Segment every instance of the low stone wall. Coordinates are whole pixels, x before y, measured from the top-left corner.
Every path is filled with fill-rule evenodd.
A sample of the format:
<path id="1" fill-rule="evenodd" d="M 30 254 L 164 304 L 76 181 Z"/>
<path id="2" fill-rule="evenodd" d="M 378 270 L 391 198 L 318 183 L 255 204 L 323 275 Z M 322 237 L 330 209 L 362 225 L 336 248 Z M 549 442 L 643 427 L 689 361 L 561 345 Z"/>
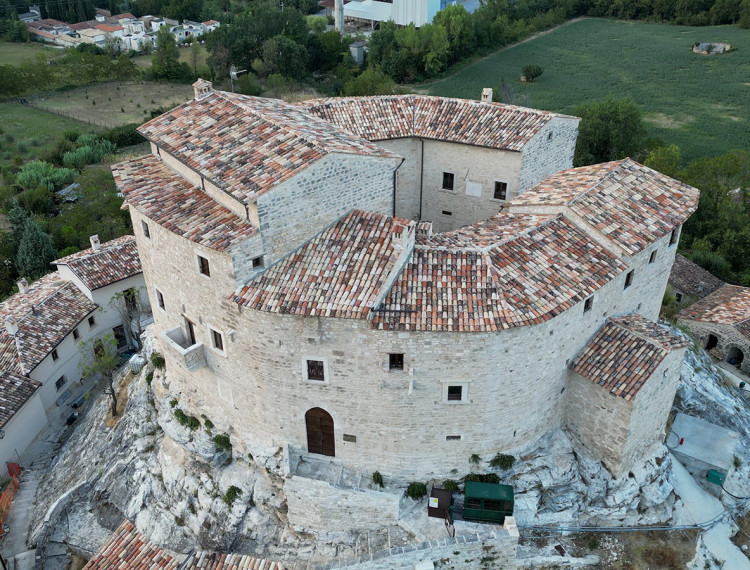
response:
<path id="1" fill-rule="evenodd" d="M 451 568 L 455 570 L 475 570 L 483 567 L 510 569 L 517 567 L 516 554 L 519 535 L 513 517 L 508 517 L 504 528 L 494 527 L 496 530 L 485 533 L 464 535 L 391 548 L 368 555 L 348 560 L 338 561 L 317 566 L 317 570 L 331 570 L 341 568 L 355 570 L 414 569 L 418 563 L 427 563 L 424 567 L 431 568 L 430 563 L 440 562 L 442 567 Z"/>
<path id="2" fill-rule="evenodd" d="M 293 476 L 285 481 L 285 491 L 287 499 L 289 523 L 296 529 L 333 532 L 347 532 L 353 529 L 362 530 L 376 530 L 392 524 L 397 524 L 401 493 L 342 487 L 323 481 L 297 476 Z"/>

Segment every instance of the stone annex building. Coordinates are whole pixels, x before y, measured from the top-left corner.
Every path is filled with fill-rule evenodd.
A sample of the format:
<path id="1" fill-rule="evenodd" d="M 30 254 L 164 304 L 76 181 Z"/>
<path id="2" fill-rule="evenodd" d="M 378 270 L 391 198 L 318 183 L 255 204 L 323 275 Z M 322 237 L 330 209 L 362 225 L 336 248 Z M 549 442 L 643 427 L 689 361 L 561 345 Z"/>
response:
<path id="1" fill-rule="evenodd" d="M 662 435 L 678 379 L 686 343 L 655 323 L 682 225 L 697 206 L 698 191 L 629 160 L 571 169 L 578 122 L 575 117 L 493 103 L 410 95 L 316 100 L 297 105 L 215 91 L 207 81 L 196 82 L 196 98 L 140 127 L 153 154 L 114 166 L 115 179 L 130 209 L 143 268 L 167 365 L 170 392 L 196 416 L 204 414 L 230 435 L 235 449 L 262 460 L 280 452 L 332 456 L 337 463 L 400 478 L 445 476 L 453 469 L 466 471 L 471 454 L 487 457 L 524 448 L 551 429 L 563 426 L 619 476 Z"/>

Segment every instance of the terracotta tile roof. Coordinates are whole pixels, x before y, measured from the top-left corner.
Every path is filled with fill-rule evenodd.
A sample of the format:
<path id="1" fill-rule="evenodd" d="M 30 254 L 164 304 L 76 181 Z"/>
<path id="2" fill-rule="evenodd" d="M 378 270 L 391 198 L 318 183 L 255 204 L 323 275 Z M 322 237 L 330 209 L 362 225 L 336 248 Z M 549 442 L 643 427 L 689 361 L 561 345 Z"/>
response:
<path id="1" fill-rule="evenodd" d="M 677 318 L 681 320 L 684 319 L 735 326 L 743 335 L 750 339 L 750 288 L 726 284 L 697 302 L 678 313 Z"/>
<path id="2" fill-rule="evenodd" d="M 158 569 L 171 570 L 177 570 L 179 564 L 170 556 L 165 553 L 158 547 L 149 542 L 129 521 L 125 520 L 117 529 L 111 537 L 87 563 L 83 570 L 154 570 Z"/>
<path id="3" fill-rule="evenodd" d="M 724 282 L 701 267 L 680 254 L 676 254 L 673 266 L 670 274 L 669 281 L 676 289 L 696 299 L 700 299 L 722 286 Z"/>
<path id="4" fill-rule="evenodd" d="M 242 202 L 252 202 L 261 194 L 294 175 L 329 153 L 358 154 L 385 157 L 397 157 L 391 153 L 305 112 L 301 108 L 281 101 L 215 91 L 197 100 L 192 100 L 144 124 L 138 129 L 141 134 L 234 197 Z"/>
<path id="5" fill-rule="evenodd" d="M 153 155 L 148 156 L 117 164 L 112 167 L 117 188 L 124 194 L 126 202 L 155 223 L 182 237 L 209 248 L 219 251 L 224 251 L 255 234 L 258 230 L 246 220 L 240 218 L 228 209 L 215 201 L 201 190 L 197 189 Z"/>
<path id="6" fill-rule="evenodd" d="M 619 246 L 630 256 L 637 253 L 684 222 L 697 207 L 699 193 L 697 189 L 665 176 L 628 158 L 623 160 L 597 165 L 566 170 L 555 174 L 510 202 L 510 210 L 533 211 L 528 207 L 565 206 Z"/>
<path id="7" fill-rule="evenodd" d="M 18 375 L 5 370 L 0 373 L 0 428 L 4 427 L 16 412 L 33 396 L 36 391 L 43 384 L 27 377 Z"/>
<path id="8" fill-rule="evenodd" d="M 81 30 L 94 28 L 98 23 L 95 19 L 94 21 L 86 21 L 68 25 L 72 30 L 79 31 Z"/>
<path id="9" fill-rule="evenodd" d="M 97 29 L 107 32 L 113 32 L 125 30 L 122 26 L 118 25 L 99 24 L 95 26 L 93 26 Z"/>
<path id="10" fill-rule="evenodd" d="M 495 246 L 518 235 L 521 231 L 526 231 L 554 218 L 555 215 L 517 214 L 501 213 L 471 225 L 462 227 L 453 231 L 426 236 L 417 236 L 417 244 L 433 248 L 464 249 L 482 249 Z"/>
<path id="11" fill-rule="evenodd" d="M 374 141 L 408 137 L 417 137 L 515 151 L 519 151 L 553 118 L 566 116 L 544 111 L 495 103 L 485 103 L 477 101 L 417 95 L 334 98 L 312 100 L 299 103 L 302 107 L 326 120 L 368 140 Z"/>
<path id="12" fill-rule="evenodd" d="M 144 537 L 129 521 L 125 520 L 82 570 L 178 570 L 265 570 L 284 570 L 284 566 L 280 563 L 247 555 L 216 553 L 201 551 L 191 554 L 183 563 L 179 563 L 172 557 Z"/>
<path id="13" fill-rule="evenodd" d="M 18 293 L 0 303 L 0 369 L 22 374 L 28 374 L 85 318 L 97 308 L 72 282 L 60 280 L 58 274 L 52 273 L 31 284 L 29 290 L 25 294 Z M 18 326 L 18 331 L 13 337 L 8 334 L 5 326 L 5 317 L 12 314 Z"/>
<path id="14" fill-rule="evenodd" d="M 414 230 L 415 222 L 354 210 L 252 281 L 235 295 L 234 301 L 257 310 L 279 313 L 354 318 L 365 318 L 383 292 L 383 288 L 403 249 L 394 244 L 394 231 L 405 233 Z"/>
<path id="15" fill-rule="evenodd" d="M 74 274 L 92 291 L 133 276 L 142 273 L 142 270 L 134 235 L 127 235 L 101 244 L 100 249 L 96 251 L 90 248 L 51 262 L 55 265 L 67 265 Z"/>
<path id="16" fill-rule="evenodd" d="M 589 296 L 627 268 L 614 254 L 600 246 L 564 217 L 558 216 L 489 248 L 434 248 L 426 244 L 415 247 L 412 258 L 385 299 L 373 322 L 375 328 L 390 330 L 425 330 L 474 332 L 492 331 L 544 322 Z"/>
<path id="17" fill-rule="evenodd" d="M 622 317 L 609 319 L 570 364 L 571 369 L 617 396 L 629 401 L 633 399 L 644 384 L 670 351 L 684 348 L 689 345 L 689 341 L 676 335 L 660 325 L 650 321 L 639 315 L 630 315 Z"/>

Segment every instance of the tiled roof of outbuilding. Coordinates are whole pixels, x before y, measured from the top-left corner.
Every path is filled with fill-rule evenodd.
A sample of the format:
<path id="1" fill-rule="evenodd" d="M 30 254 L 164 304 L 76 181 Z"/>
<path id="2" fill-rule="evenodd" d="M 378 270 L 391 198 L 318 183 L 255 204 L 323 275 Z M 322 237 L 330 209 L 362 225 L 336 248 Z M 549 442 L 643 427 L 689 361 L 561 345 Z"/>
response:
<path id="1" fill-rule="evenodd" d="M 21 374 L 28 374 L 88 315 L 97 308 L 72 282 L 60 280 L 58 274 L 52 273 L 31 284 L 26 294 L 18 293 L 0 303 L 0 370 L 6 370 Z M 18 326 L 18 331 L 13 337 L 9 335 L 4 325 L 6 316 L 12 314 Z"/>
<path id="2" fill-rule="evenodd" d="M 690 260 L 678 253 L 675 257 L 674 263 L 669 278 L 669 283 L 682 292 L 696 299 L 700 299 L 714 291 L 723 285 L 723 281 Z"/>
<path id="3" fill-rule="evenodd" d="M 223 251 L 255 234 L 258 230 L 246 220 L 242 219 L 225 207 L 219 204 L 202 191 L 197 189 L 153 155 L 150 155 L 112 166 L 114 177 L 118 188 L 125 196 L 127 204 L 131 205 L 147 218 L 180 236 L 214 250 Z"/>
<path id="4" fill-rule="evenodd" d="M 412 258 L 387 296 L 372 325 L 377 328 L 391 330 L 463 331 L 468 332 L 492 331 L 540 323 L 557 315 L 590 295 L 627 268 L 615 255 L 599 245 L 564 217 L 558 215 L 487 249 L 457 247 L 448 249 L 420 245 L 415 248 Z M 506 214 L 502 213 L 493 218 L 498 225 Z"/>
<path id="5" fill-rule="evenodd" d="M 566 117 L 551 112 L 494 103 L 419 95 L 395 96 L 332 98 L 312 100 L 299 103 L 308 111 L 365 139 L 375 141 L 409 137 L 417 137 L 515 151 L 519 151 L 554 117 Z"/>
<path id="6" fill-rule="evenodd" d="M 510 209 L 531 212 L 537 207 L 554 206 L 565 206 L 619 246 L 629 255 L 635 254 L 683 223 L 697 207 L 699 193 L 697 189 L 663 175 L 628 158 L 624 160 L 562 171 L 550 177 L 530 190 L 523 193 L 511 202 Z"/>
<path id="7" fill-rule="evenodd" d="M 184 567 L 184 570 L 284 570 L 284 566 L 281 563 L 265 559 L 261 559 L 247 555 L 219 553 L 201 551 L 193 555 Z"/>
<path id="8" fill-rule="evenodd" d="M 750 340 L 750 288 L 726 284 L 677 314 L 678 319 L 688 319 L 698 321 L 729 325 L 733 325 L 746 337 Z"/>
<path id="9" fill-rule="evenodd" d="M 452 231 L 426 236 L 417 236 L 417 244 L 434 248 L 461 249 L 485 249 L 499 244 L 541 224 L 552 219 L 554 215 L 519 214 L 499 213 L 492 217 Z"/>
<path id="10" fill-rule="evenodd" d="M 0 428 L 3 428 L 12 417 L 34 394 L 39 387 L 41 387 L 41 383 L 26 377 L 5 370 L 0 373 Z"/>
<path id="11" fill-rule="evenodd" d="M 100 249 L 95 251 L 91 248 L 70 255 L 52 262 L 55 265 L 67 265 L 70 269 L 84 284 L 88 289 L 92 291 L 122 280 L 142 273 L 142 269 L 134 235 L 126 235 L 101 244 Z"/>
<path id="12" fill-rule="evenodd" d="M 404 234 L 414 231 L 415 222 L 354 210 L 244 287 L 235 297 L 235 301 L 255 309 L 269 312 L 350 318 L 366 317 L 376 301 L 402 250 L 394 244 L 394 234 L 397 229 Z"/>
<path id="13" fill-rule="evenodd" d="M 243 203 L 252 202 L 261 194 L 287 179 L 329 153 L 354 154 L 396 158 L 394 154 L 308 113 L 299 107 L 277 100 L 213 91 L 209 95 L 186 103 L 144 124 L 138 129 L 141 134 L 228 193 Z"/>
<path id="14" fill-rule="evenodd" d="M 676 335 L 664 327 L 641 316 L 633 314 L 621 317 L 609 319 L 570 364 L 571 369 L 617 396 L 629 401 L 633 399 L 651 375 L 670 351 L 685 348 L 690 344 L 686 339 Z"/>

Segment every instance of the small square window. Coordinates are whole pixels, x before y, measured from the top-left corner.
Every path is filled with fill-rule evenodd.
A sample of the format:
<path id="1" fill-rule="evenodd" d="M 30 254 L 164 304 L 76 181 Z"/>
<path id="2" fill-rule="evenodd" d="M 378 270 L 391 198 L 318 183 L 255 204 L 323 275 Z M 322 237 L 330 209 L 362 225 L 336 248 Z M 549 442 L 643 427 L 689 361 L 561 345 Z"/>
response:
<path id="1" fill-rule="evenodd" d="M 390 353 L 389 356 L 389 370 L 403 370 L 403 353 Z"/>
<path id="2" fill-rule="evenodd" d="M 493 198 L 497 200 L 506 200 L 507 194 L 507 183 L 505 182 L 495 181 L 495 185 Z"/>
<path id="3" fill-rule="evenodd" d="M 59 356 L 57 351 L 56 349 L 51 352 L 51 356 L 53 361 L 57 361 L 59 358 Z"/>
<path id="4" fill-rule="evenodd" d="M 156 291 L 157 301 L 158 306 L 162 309 L 165 310 L 165 303 L 164 298 L 162 293 L 157 289 Z"/>
<path id="5" fill-rule="evenodd" d="M 459 385 L 449 385 L 447 391 L 447 401 L 462 401 L 463 391 L 463 386 Z"/>
<path id="6" fill-rule="evenodd" d="M 211 329 L 211 335 L 213 347 L 217 350 L 222 351 L 224 350 L 224 346 L 223 335 L 219 332 L 215 330 Z"/>
<path id="7" fill-rule="evenodd" d="M 671 246 L 676 244 L 678 240 L 678 238 L 679 228 L 676 228 L 672 230 L 670 237 L 669 245 Z"/>
<path id="8" fill-rule="evenodd" d="M 263 267 L 263 257 L 261 256 L 252 259 L 252 267 L 255 268 L 259 267 Z"/>
<path id="9" fill-rule="evenodd" d="M 308 380 L 317 381 L 325 381 L 325 371 L 324 362 L 320 360 L 307 360 L 307 376 Z"/>
<path id="10" fill-rule="evenodd" d="M 454 190 L 454 184 L 455 174 L 448 172 L 443 172 L 442 188 L 446 190 Z"/>
<path id="11" fill-rule="evenodd" d="M 150 239 L 150 233 L 148 224 L 144 221 L 142 221 L 142 225 L 143 233 L 145 237 Z"/>
<path id="12" fill-rule="evenodd" d="M 88 316 L 88 324 L 90 328 L 92 328 L 96 325 L 96 321 L 94 316 L 90 316 L 89 318 Z"/>
<path id="13" fill-rule="evenodd" d="M 680 303 L 682 301 L 683 297 L 684 296 L 680 293 L 675 293 L 675 298 L 676 302 Z"/>
<path id="14" fill-rule="evenodd" d="M 592 309 L 593 305 L 593 297 L 590 297 L 585 300 L 584 305 L 584 313 L 588 312 Z"/>
<path id="15" fill-rule="evenodd" d="M 80 336 L 80 334 L 77 328 L 72 331 L 73 338 L 75 342 L 76 341 L 79 340 Z"/>
<path id="16" fill-rule="evenodd" d="M 66 378 L 63 374 L 55 383 L 56 389 L 58 392 L 66 383 Z"/>
<path id="17" fill-rule="evenodd" d="M 631 271 L 627 273 L 624 285 L 624 289 L 627 289 L 632 285 L 634 273 L 634 270 L 631 270 Z"/>
<path id="18" fill-rule="evenodd" d="M 655 250 L 651 252 L 649 259 L 649 264 L 651 264 L 655 262 L 657 255 L 657 250 Z"/>
<path id="19" fill-rule="evenodd" d="M 210 277 L 210 267 L 208 259 L 199 255 L 198 258 L 199 269 L 200 273 L 206 276 Z"/>

